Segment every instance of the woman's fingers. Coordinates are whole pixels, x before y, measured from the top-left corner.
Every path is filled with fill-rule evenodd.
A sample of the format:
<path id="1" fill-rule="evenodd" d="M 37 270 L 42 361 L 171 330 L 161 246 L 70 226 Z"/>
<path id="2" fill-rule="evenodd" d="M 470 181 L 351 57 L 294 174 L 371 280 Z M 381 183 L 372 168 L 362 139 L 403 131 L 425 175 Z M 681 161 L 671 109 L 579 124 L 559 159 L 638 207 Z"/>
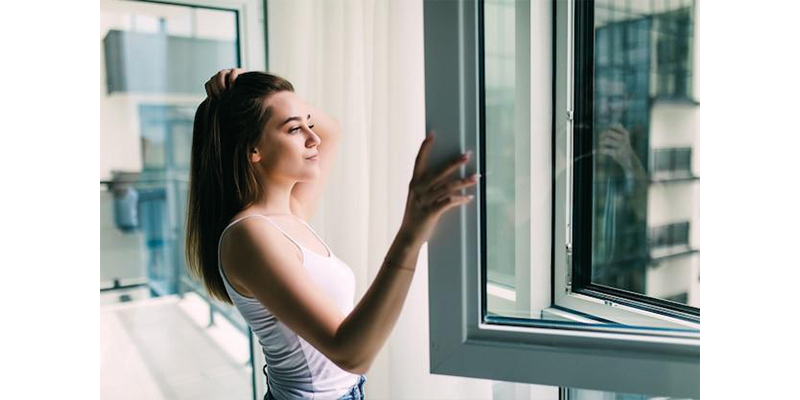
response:
<path id="1" fill-rule="evenodd" d="M 598 144 L 598 147 L 607 146 L 618 146 L 622 145 L 622 141 L 614 138 L 608 137 L 601 137 Z"/>
<path id="2" fill-rule="evenodd" d="M 245 70 L 238 68 L 226 69 L 221 70 L 207 81 L 205 85 L 206 92 L 209 97 L 217 98 L 228 88 L 232 86 L 237 76 Z"/>
<path id="3" fill-rule="evenodd" d="M 444 196 L 451 195 L 455 194 L 455 192 L 476 184 L 480 176 L 478 173 L 473 176 L 449 182 L 446 184 L 442 185 L 432 188 L 431 197 L 436 202 L 440 200 Z"/>
<path id="4" fill-rule="evenodd" d="M 618 131 L 616 131 L 612 129 L 608 129 L 603 131 L 600 135 L 600 139 L 606 138 L 616 140 L 623 140 L 624 137 L 622 133 Z"/>
<path id="5" fill-rule="evenodd" d="M 426 169 L 427 169 L 427 163 L 428 155 L 430 151 L 434 137 L 433 131 L 429 131 L 427 137 L 422 143 L 421 147 L 416 158 L 413 176 L 413 181 L 417 181 L 423 177 Z"/>
<path id="6" fill-rule="evenodd" d="M 604 133 L 617 139 L 621 141 L 630 141 L 630 134 L 621 124 L 615 123 L 610 126 Z"/>
<path id="7" fill-rule="evenodd" d="M 458 158 L 452 161 L 432 178 L 432 179 L 428 184 L 432 186 L 445 178 L 453 172 L 458 168 L 469 161 L 471 154 L 471 150 Z"/>
<path id="8" fill-rule="evenodd" d="M 205 89 L 208 97 L 213 98 L 219 98 L 224 91 L 233 86 L 234 82 L 240 74 L 246 72 L 246 70 L 239 68 L 234 68 L 232 69 L 223 69 L 209 79 L 205 84 Z"/>
<path id="9" fill-rule="evenodd" d="M 428 136 L 422 144 L 415 163 L 413 182 L 425 192 L 435 187 L 440 182 L 462 165 L 469 161 L 471 153 L 470 151 L 462 155 L 449 163 L 439 171 L 434 174 L 429 174 L 427 170 L 428 164 L 428 160 L 432 145 L 433 137 L 433 131 L 429 131 Z"/>
<path id="10" fill-rule="evenodd" d="M 428 135 L 422 144 L 415 161 L 414 176 L 410 186 L 419 204 L 428 204 L 437 209 L 441 206 L 445 206 L 449 204 L 459 204 L 468 200 L 466 196 L 461 196 L 455 192 L 477 183 L 479 176 L 475 176 L 446 183 L 440 182 L 462 165 L 469 161 L 471 152 L 466 153 L 449 163 L 439 171 L 432 175 L 427 171 L 428 165 L 428 160 L 434 138 L 433 131 L 428 131 Z"/>
<path id="11" fill-rule="evenodd" d="M 470 202 L 474 197 L 473 195 L 449 195 L 441 198 L 434 203 L 434 205 L 437 209 L 438 212 L 442 213 L 451 208 Z"/>
<path id="12" fill-rule="evenodd" d="M 414 172 L 409 188 L 409 192 L 405 213 L 402 224 L 426 242 L 439 218 L 446 210 L 469 202 L 473 197 L 472 195 L 462 196 L 455 191 L 474 184 L 477 180 L 466 180 L 449 184 L 436 185 L 436 180 L 432 181 L 431 177 L 443 177 L 468 160 L 468 157 L 460 158 L 447 167 L 441 172 L 435 175 L 427 171 L 428 165 L 428 158 L 431 151 L 433 139 L 433 132 L 429 131 L 428 136 L 422 144 L 415 161 Z"/>
<path id="13" fill-rule="evenodd" d="M 214 76 L 214 81 L 213 86 L 214 84 L 215 92 L 216 96 L 219 96 L 225 89 L 225 80 L 226 76 L 230 71 L 230 69 L 222 70 Z"/>
<path id="14" fill-rule="evenodd" d="M 239 74 L 245 72 L 245 70 L 241 68 L 235 68 L 230 70 L 230 73 L 226 76 L 228 77 L 227 82 L 227 88 L 231 88 Z"/>

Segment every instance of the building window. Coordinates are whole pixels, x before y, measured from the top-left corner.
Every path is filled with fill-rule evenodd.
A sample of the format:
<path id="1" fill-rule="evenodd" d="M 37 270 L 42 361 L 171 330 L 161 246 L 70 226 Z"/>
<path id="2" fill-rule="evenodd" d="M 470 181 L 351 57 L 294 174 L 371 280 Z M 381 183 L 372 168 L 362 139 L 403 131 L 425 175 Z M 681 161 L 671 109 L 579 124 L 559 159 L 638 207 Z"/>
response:
<path id="1" fill-rule="evenodd" d="M 651 229 L 649 242 L 651 248 L 655 249 L 667 247 L 682 246 L 689 246 L 689 233 L 690 223 L 686 221 L 684 222 L 674 223 L 655 227 Z"/>
<path id="2" fill-rule="evenodd" d="M 655 38 L 656 51 L 654 51 L 656 80 L 655 91 L 657 97 L 673 99 L 692 99 L 692 52 L 694 24 L 693 19 L 693 2 L 678 2 L 677 8 L 662 12 L 653 15 L 653 34 Z"/>
<path id="3" fill-rule="evenodd" d="M 692 147 L 681 147 L 679 148 L 669 148 L 655 149 L 653 153 L 654 158 L 652 175 L 654 179 L 659 178 L 665 179 L 687 177 L 692 177 L 692 167 L 691 163 L 692 155 Z"/>

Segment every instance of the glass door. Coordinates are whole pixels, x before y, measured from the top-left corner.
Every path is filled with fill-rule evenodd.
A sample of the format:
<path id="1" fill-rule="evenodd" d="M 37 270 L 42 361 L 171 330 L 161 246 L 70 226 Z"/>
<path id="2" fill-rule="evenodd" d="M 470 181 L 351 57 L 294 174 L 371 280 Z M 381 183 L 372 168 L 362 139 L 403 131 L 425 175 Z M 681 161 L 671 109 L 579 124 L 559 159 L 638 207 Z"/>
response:
<path id="1" fill-rule="evenodd" d="M 221 68 L 265 69 L 263 2 L 247 0 L 227 1 L 216 0 L 159 2 L 155 1 L 102 0 L 99 42 L 101 67 L 100 204 L 101 223 L 100 276 L 101 308 L 101 398 L 202 399 L 254 399 L 263 396 L 262 357 L 253 351 L 252 332 L 235 308 L 210 298 L 198 279 L 188 274 L 184 259 L 185 220 L 194 111 L 205 97 L 204 83 Z"/>

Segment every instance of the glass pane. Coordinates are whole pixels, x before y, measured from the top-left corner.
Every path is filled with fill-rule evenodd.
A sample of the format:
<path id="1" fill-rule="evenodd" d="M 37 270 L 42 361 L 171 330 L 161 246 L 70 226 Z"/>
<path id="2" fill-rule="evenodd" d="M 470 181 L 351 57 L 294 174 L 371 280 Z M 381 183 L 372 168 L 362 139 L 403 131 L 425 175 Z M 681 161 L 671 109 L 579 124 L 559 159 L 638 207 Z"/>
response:
<path id="1" fill-rule="evenodd" d="M 253 388 L 249 329 L 235 308 L 210 299 L 200 283 L 186 273 L 183 245 L 193 118 L 197 106 L 205 97 L 204 82 L 218 70 L 238 65 L 239 39 L 236 29 L 238 16 L 236 11 L 141 2 L 102 0 L 101 5 L 101 31 L 99 36 L 102 63 L 101 118 L 100 212 L 101 369 L 101 398 L 128 397 L 182 399 L 254 398 Z"/>
<path id="2" fill-rule="evenodd" d="M 566 399 L 569 400 L 689 400 L 687 399 L 680 399 L 672 397 L 654 396 L 639 394 L 619 393 L 580 389 L 568 388 Z"/>
<path id="3" fill-rule="evenodd" d="M 520 9 L 525 6 L 514 0 L 488 0 L 483 2 L 484 22 L 485 117 L 486 123 L 485 148 L 486 165 L 487 259 L 487 311 L 489 315 L 515 316 L 527 319 L 531 314 L 529 301 L 525 301 L 530 290 L 526 277 L 531 276 L 527 271 L 530 267 L 530 223 L 529 219 L 530 201 L 530 124 L 525 119 L 529 114 L 529 88 L 527 84 L 520 84 L 530 72 L 525 39 L 529 35 L 528 16 Z"/>
<path id="4" fill-rule="evenodd" d="M 699 308 L 699 179 L 697 170 L 699 135 L 699 106 L 692 96 L 693 1 L 617 0 L 597 0 L 594 11 L 603 17 L 594 21 L 594 101 L 593 116 L 595 156 L 593 160 L 592 283 L 665 300 L 676 301 Z"/>

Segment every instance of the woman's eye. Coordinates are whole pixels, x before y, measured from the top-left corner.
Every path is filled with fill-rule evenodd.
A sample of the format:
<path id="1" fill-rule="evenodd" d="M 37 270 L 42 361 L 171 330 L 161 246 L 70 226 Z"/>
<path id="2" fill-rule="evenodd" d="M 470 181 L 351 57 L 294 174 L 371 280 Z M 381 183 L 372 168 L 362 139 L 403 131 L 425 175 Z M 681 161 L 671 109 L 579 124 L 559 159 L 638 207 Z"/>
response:
<path id="1" fill-rule="evenodd" d="M 292 133 L 300 129 L 300 127 L 296 127 L 291 129 L 290 128 L 290 132 L 292 132 Z M 313 129 L 315 125 L 309 125 L 309 129 Z"/>

